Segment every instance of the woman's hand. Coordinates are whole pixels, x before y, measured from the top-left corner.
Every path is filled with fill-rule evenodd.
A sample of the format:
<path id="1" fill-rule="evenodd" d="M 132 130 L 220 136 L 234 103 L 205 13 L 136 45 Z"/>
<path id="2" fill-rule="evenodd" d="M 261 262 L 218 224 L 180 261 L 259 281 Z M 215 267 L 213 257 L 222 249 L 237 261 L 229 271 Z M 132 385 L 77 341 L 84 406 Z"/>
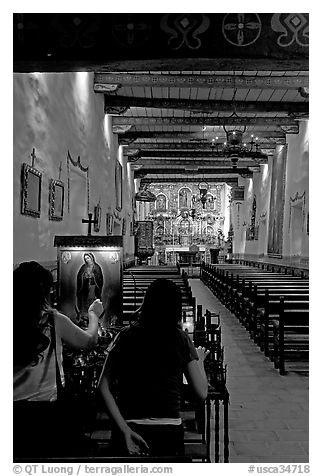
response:
<path id="1" fill-rule="evenodd" d="M 97 299 L 89 306 L 88 311 L 88 312 L 92 311 L 93 312 L 98 316 L 96 317 L 100 317 L 104 310 L 102 303 L 99 299 Z"/>
<path id="2" fill-rule="evenodd" d="M 149 448 L 147 444 L 143 438 L 140 435 L 129 428 L 124 432 L 125 443 L 129 455 L 147 455 L 149 452 Z"/>
<path id="3" fill-rule="evenodd" d="M 199 346 L 196 350 L 199 358 L 199 361 L 203 362 L 208 355 L 209 355 L 210 351 L 211 350 L 208 350 L 204 347 Z"/>

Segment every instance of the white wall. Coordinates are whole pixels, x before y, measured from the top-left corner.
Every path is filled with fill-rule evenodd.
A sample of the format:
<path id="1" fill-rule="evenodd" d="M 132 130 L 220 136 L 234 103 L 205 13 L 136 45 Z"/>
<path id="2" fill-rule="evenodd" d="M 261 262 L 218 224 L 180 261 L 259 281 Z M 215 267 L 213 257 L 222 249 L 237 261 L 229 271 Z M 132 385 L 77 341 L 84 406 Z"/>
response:
<path id="1" fill-rule="evenodd" d="M 285 182 L 285 202 L 283 226 L 283 254 L 282 261 L 296 265 L 308 265 L 309 245 L 309 239 L 306 228 L 309 205 L 309 150 L 308 121 L 299 121 L 299 134 L 287 134 L 286 141 L 288 145 Z M 239 220 L 238 217 L 238 206 L 236 202 L 231 202 L 232 220 L 234 231 L 233 252 L 248 257 L 269 259 L 267 254 L 269 215 L 272 168 L 272 157 L 268 157 L 268 164 L 260 165 L 260 173 L 254 173 L 252 178 L 239 178 L 239 185 L 245 187 L 244 201 L 239 204 Z M 257 210 L 256 215 L 256 224 L 259 224 L 259 233 L 258 240 L 246 241 L 246 229 L 250 221 L 252 204 L 254 195 L 256 195 Z M 281 146 L 277 146 L 277 153 Z"/>
<path id="2" fill-rule="evenodd" d="M 53 246 L 54 235 L 78 235 L 87 233 L 87 225 L 82 224 L 82 218 L 87 218 L 87 195 L 84 189 L 86 178 L 82 172 L 73 167 L 73 178 L 70 189 L 70 211 L 67 210 L 67 151 L 75 161 L 79 155 L 83 166 L 89 166 L 90 192 L 89 212 L 93 212 L 93 208 L 99 201 L 102 208 L 102 220 L 99 235 L 105 235 L 105 212 L 115 210 L 115 182 L 114 178 L 115 162 L 119 158 L 117 136 L 112 133 L 111 118 L 104 114 L 104 102 L 103 95 L 93 93 L 93 73 L 82 73 L 47 73 L 15 74 L 13 80 L 13 128 L 14 132 L 13 157 L 13 236 L 14 240 L 13 253 L 14 263 L 26 260 L 51 261 L 56 259 L 56 250 Z M 41 215 L 39 219 L 20 214 L 21 166 L 24 161 L 31 165 L 30 155 L 34 147 L 37 155 L 35 166 L 42 174 Z M 61 178 L 65 185 L 65 196 L 64 219 L 60 222 L 50 221 L 48 217 L 49 205 L 48 196 L 50 178 L 58 179 L 60 163 L 62 167 Z M 123 185 L 124 207 L 121 213 L 128 220 L 130 203 L 129 194 L 130 181 L 127 176 L 126 165 L 123 169 Z M 124 253 L 128 257 L 133 253 L 133 238 L 129 237 L 129 225 L 126 232 Z"/>

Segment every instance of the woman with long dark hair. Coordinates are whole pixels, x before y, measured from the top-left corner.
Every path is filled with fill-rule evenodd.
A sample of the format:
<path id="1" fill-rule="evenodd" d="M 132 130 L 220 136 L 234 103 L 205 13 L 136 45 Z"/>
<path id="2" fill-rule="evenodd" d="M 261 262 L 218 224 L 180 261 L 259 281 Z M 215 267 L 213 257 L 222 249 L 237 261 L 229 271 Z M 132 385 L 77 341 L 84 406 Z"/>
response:
<path id="1" fill-rule="evenodd" d="M 64 423 L 57 412 L 57 386 L 64 387 L 64 377 L 62 363 L 62 342 L 79 349 L 92 347 L 97 341 L 98 319 L 103 310 L 103 306 L 99 300 L 94 301 L 88 310 L 89 320 L 88 328 L 84 330 L 75 325 L 69 318 L 51 307 L 49 301 L 50 291 L 53 284 L 52 273 L 35 261 L 21 263 L 14 271 L 13 276 L 13 361 L 14 365 L 13 380 L 14 416 L 14 452 L 18 456 L 22 454 L 30 456 L 35 454 L 40 456 L 54 452 L 54 447 L 58 442 L 63 440 L 65 429 L 59 425 Z M 44 417 L 43 421 L 37 421 L 40 416 Z"/>
<path id="2" fill-rule="evenodd" d="M 208 384 L 203 365 L 203 361 L 207 354 L 204 348 L 195 349 L 189 335 L 180 328 L 182 309 L 181 289 L 173 282 L 165 279 L 156 279 L 148 288 L 140 310 L 138 322 L 122 330 L 111 348 L 103 370 L 99 386 L 104 401 L 114 426 L 112 434 L 111 451 L 112 455 L 149 454 L 155 456 L 182 456 L 184 451 L 183 438 L 183 428 L 180 416 L 180 406 L 183 378 L 184 374 L 197 400 L 202 401 L 207 397 Z"/>

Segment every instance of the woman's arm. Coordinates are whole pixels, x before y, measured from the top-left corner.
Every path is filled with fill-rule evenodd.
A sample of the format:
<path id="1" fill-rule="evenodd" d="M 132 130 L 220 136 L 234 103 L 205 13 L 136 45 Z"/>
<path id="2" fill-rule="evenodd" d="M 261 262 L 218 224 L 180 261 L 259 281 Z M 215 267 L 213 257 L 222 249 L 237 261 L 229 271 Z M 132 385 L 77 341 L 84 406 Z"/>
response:
<path id="1" fill-rule="evenodd" d="M 112 378 L 108 364 L 106 361 L 104 368 L 99 384 L 99 389 L 109 414 L 118 429 L 123 436 L 127 450 L 130 455 L 139 454 L 148 454 L 149 448 L 144 439 L 130 428 L 122 416 L 110 389 L 110 385 Z"/>
<path id="2" fill-rule="evenodd" d="M 88 328 L 84 330 L 75 325 L 68 317 L 60 313 L 55 313 L 55 324 L 59 335 L 64 342 L 74 348 L 80 349 L 93 347 L 96 344 L 98 336 L 98 319 L 104 310 L 101 302 L 97 298 L 90 306 L 88 310 L 88 315 L 89 321 Z"/>
<path id="3" fill-rule="evenodd" d="M 208 391 L 208 382 L 207 377 L 205 373 L 204 366 L 204 360 L 210 352 L 203 347 L 196 348 L 199 360 L 193 360 L 188 363 L 184 371 L 184 374 L 188 383 L 190 386 L 195 396 L 198 400 L 203 401 L 206 399 Z"/>

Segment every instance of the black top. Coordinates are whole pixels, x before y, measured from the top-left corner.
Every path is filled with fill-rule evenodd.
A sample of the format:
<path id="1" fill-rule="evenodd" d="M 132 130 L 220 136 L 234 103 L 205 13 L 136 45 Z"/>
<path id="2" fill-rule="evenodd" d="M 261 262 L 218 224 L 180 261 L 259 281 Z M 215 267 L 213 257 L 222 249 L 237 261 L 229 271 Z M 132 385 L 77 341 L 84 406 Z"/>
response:
<path id="1" fill-rule="evenodd" d="M 120 411 L 125 419 L 153 418 L 178 418 L 180 414 L 180 398 L 183 381 L 183 370 L 189 361 L 198 360 L 198 355 L 188 334 L 180 329 L 168 330 L 159 329 L 147 330 L 138 323 L 133 326 L 124 328 L 119 334 L 110 350 L 107 363 L 116 381 L 115 393 Z"/>

